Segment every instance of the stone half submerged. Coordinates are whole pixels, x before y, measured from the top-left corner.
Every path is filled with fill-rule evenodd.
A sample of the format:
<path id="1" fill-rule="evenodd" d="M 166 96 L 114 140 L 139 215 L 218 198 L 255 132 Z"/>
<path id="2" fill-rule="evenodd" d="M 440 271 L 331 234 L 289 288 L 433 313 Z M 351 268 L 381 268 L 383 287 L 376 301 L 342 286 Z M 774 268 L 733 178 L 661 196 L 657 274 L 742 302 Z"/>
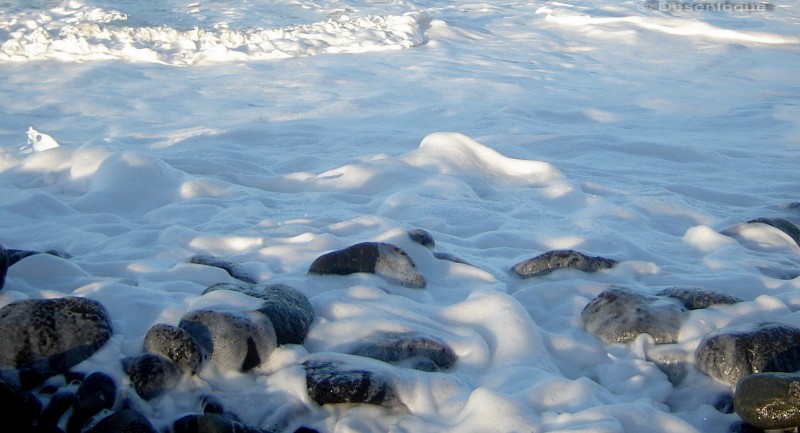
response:
<path id="1" fill-rule="evenodd" d="M 363 242 L 346 248 L 325 254 L 317 258 L 311 265 L 308 272 L 312 274 L 325 275 L 347 275 L 361 272 L 372 273 L 391 283 L 413 288 L 424 288 L 428 285 L 425 278 L 419 271 L 415 263 L 407 253 L 395 245 L 379 242 Z"/>

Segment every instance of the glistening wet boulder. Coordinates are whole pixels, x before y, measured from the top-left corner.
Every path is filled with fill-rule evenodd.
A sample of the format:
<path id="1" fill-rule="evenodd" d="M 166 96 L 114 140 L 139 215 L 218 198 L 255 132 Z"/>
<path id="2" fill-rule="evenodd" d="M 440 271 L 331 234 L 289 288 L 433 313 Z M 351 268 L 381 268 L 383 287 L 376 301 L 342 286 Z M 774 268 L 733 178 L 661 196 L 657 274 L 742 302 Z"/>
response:
<path id="1" fill-rule="evenodd" d="M 638 335 L 646 333 L 652 336 L 657 344 L 676 343 L 681 324 L 686 314 L 685 310 L 676 301 L 662 297 L 639 293 L 629 289 L 620 287 L 612 287 L 602 292 L 587 304 L 581 314 L 581 320 L 584 328 L 607 343 L 625 343 L 633 341 Z"/>
<path id="2" fill-rule="evenodd" d="M 87 376 L 80 385 L 75 395 L 75 401 L 73 407 L 73 412 L 67 424 L 67 433 L 80 432 L 89 419 L 103 410 L 112 408 L 116 399 L 117 388 L 113 379 L 104 373 L 96 372 Z"/>
<path id="3" fill-rule="evenodd" d="M 7 367 L 19 369 L 33 380 L 64 372 L 88 358 L 104 345 L 112 335 L 111 319 L 105 309 L 99 302 L 89 299 L 73 297 L 68 298 L 24 300 L 11 303 L 0 309 L 0 368 Z"/>
<path id="4" fill-rule="evenodd" d="M 746 377 L 738 382 L 734 396 L 734 405 L 736 413 L 747 423 L 765 430 L 774 430 L 800 427 L 800 374 L 794 373 L 758 373 Z"/>
<path id="5" fill-rule="evenodd" d="M 208 356 L 187 331 L 181 328 L 165 324 L 156 324 L 149 329 L 144 340 L 144 348 L 147 352 L 165 357 L 173 362 L 186 373 L 193 374 L 197 373 Z"/>
<path id="6" fill-rule="evenodd" d="M 206 414 L 202 415 L 196 414 L 191 414 L 180 418 L 173 423 L 173 433 L 265 433 L 265 431 L 252 427 L 246 425 L 238 421 L 230 419 L 220 414 Z"/>
<path id="7" fill-rule="evenodd" d="M 123 359 L 122 363 L 123 369 L 128 376 L 137 393 L 146 400 L 156 398 L 177 385 L 181 376 L 181 370 L 170 360 L 160 356 L 152 354 L 145 354 Z"/>
<path id="8" fill-rule="evenodd" d="M 552 250 L 514 265 L 512 269 L 515 274 L 522 278 L 527 278 L 541 276 L 548 274 L 556 270 L 563 269 L 574 269 L 586 272 L 594 272 L 615 266 L 618 261 L 597 256 L 588 256 L 582 253 L 572 250 Z"/>
<path id="9" fill-rule="evenodd" d="M 729 385 L 734 385 L 748 375 L 763 372 L 792 372 L 800 370 L 800 329 L 787 325 L 775 323 L 762 323 L 755 325 L 748 325 L 723 329 L 703 339 L 695 351 L 695 363 L 698 369 L 713 378 Z"/>
<path id="10" fill-rule="evenodd" d="M 405 251 L 391 244 L 376 242 L 365 242 L 350 246 L 344 249 L 331 252 L 318 257 L 310 266 L 309 273 L 323 275 L 327 274 L 340 275 L 347 275 L 361 272 L 372 273 L 394 284 L 415 288 L 424 288 L 427 284 L 425 278 L 418 270 L 414 262 Z"/>
<path id="11" fill-rule="evenodd" d="M 221 283 L 208 288 L 203 294 L 209 293 L 216 290 L 230 290 L 240 292 L 264 300 L 262 306 L 257 309 L 268 316 L 274 327 L 278 345 L 287 344 L 302 344 L 314 319 L 314 312 L 311 304 L 305 295 L 293 287 L 283 284 L 272 284 L 261 286 L 253 286 L 238 284 Z"/>
<path id="12" fill-rule="evenodd" d="M 277 346 L 277 339 L 273 325 L 267 315 L 259 311 L 240 312 L 226 311 L 196 310 L 187 314 L 179 322 L 179 327 L 187 331 L 202 349 L 206 353 L 210 354 L 210 363 L 222 371 L 246 371 L 262 365 Z"/>
<path id="13" fill-rule="evenodd" d="M 360 403 L 380 405 L 393 403 L 397 401 L 397 396 L 394 386 L 384 374 L 357 367 L 349 366 L 342 362 L 331 360 L 309 360 L 303 363 L 306 371 L 306 379 L 308 392 L 311 399 L 320 405 L 346 403 Z"/>

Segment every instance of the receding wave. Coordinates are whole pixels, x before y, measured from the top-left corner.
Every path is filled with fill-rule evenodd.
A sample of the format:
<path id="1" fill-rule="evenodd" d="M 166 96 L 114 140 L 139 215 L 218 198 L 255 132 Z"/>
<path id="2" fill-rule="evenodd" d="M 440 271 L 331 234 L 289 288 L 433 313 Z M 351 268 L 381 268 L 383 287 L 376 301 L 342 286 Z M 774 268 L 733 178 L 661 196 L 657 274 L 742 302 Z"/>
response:
<path id="1" fill-rule="evenodd" d="M 124 13 L 80 6 L 74 9 L 64 7 L 24 15 L 0 16 L 0 36 L 4 39 L 0 48 L 0 62 L 20 62 L 51 59 L 72 62 L 99 60 L 119 60 L 168 64 L 178 66 L 232 61 L 277 59 L 335 53 L 359 53 L 410 48 L 425 42 L 423 30 L 427 18 L 423 12 L 411 12 L 400 15 L 354 17 L 342 16 L 337 19 L 309 24 L 270 29 L 197 28 L 182 30 L 166 26 L 156 27 L 140 27 L 128 25 L 128 18 Z"/>

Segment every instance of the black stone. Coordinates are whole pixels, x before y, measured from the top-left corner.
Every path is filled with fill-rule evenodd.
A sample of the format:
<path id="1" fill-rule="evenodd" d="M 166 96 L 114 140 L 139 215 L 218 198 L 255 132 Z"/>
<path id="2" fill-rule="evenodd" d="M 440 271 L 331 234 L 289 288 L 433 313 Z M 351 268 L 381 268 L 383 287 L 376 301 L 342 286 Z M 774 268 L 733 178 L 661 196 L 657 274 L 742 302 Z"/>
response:
<path id="1" fill-rule="evenodd" d="M 209 287 L 203 294 L 209 293 L 216 290 L 228 290 L 237 291 L 266 301 L 257 309 L 267 315 L 274 326 L 278 345 L 289 344 L 302 344 L 314 319 L 313 307 L 305 295 L 293 287 L 283 284 L 273 284 L 262 286 L 248 286 L 236 284 L 221 283 Z"/>
<path id="2" fill-rule="evenodd" d="M 758 218 L 748 221 L 748 223 L 761 223 L 769 225 L 785 233 L 793 239 L 798 246 L 800 246 L 800 228 L 789 220 L 781 218 Z"/>
<path id="3" fill-rule="evenodd" d="M 563 269 L 576 269 L 585 272 L 594 272 L 615 266 L 618 261 L 597 256 L 588 256 L 573 250 L 553 250 L 514 265 L 512 269 L 515 274 L 522 278 L 527 278 L 541 276 L 548 274 L 556 270 Z"/>
<path id="4" fill-rule="evenodd" d="M 757 373 L 743 378 L 738 382 L 734 396 L 734 406 L 737 414 L 748 424 L 766 430 L 773 430 L 800 427 L 800 374 L 794 373 Z"/>
<path id="5" fill-rule="evenodd" d="M 4 431 L 15 432 L 21 432 L 28 431 L 40 413 L 42 408 L 41 402 L 31 393 L 14 384 L 0 381 L 0 420 L 2 420 L 2 427 Z"/>
<path id="6" fill-rule="evenodd" d="M 744 301 L 737 297 L 713 290 L 705 288 L 695 287 L 670 287 L 657 292 L 655 296 L 664 296 L 674 298 L 678 300 L 689 310 L 703 309 L 713 305 L 726 304 L 734 304 Z"/>
<path id="7" fill-rule="evenodd" d="M 228 418 L 218 414 L 207 414 L 203 415 L 194 414 L 181 417 L 173 423 L 173 433 L 266 433 L 259 429 L 248 426 L 242 423 Z"/>
<path id="8" fill-rule="evenodd" d="M 138 411 L 131 409 L 123 409 L 108 416 L 99 421 L 96 425 L 85 433 L 157 433 L 157 431 L 146 417 Z"/>
<path id="9" fill-rule="evenodd" d="M 305 427 L 300 427 L 293 432 L 296 433 L 320 433 L 316 430 L 311 428 Z"/>
<path id="10" fill-rule="evenodd" d="M 22 377 L 29 377 L 31 381 L 40 380 L 65 371 L 88 358 L 107 342 L 113 332 L 110 318 L 104 307 L 96 301 L 84 298 L 68 297 L 67 298 L 27 300 L 13 302 L 0 309 L 0 367 L 20 368 Z"/>
<path id="11" fill-rule="evenodd" d="M 306 370 L 306 381 L 309 395 L 318 405 L 348 403 L 360 403 L 380 405 L 393 403 L 397 401 L 397 395 L 393 385 L 385 375 L 364 369 L 350 367 L 341 362 L 325 360 L 308 360 L 302 364 Z"/>
<path id="12" fill-rule="evenodd" d="M 116 394 L 117 388 L 113 379 L 109 376 L 102 373 L 96 372 L 87 376 L 76 392 L 75 398 L 74 411 L 67 424 L 67 433 L 79 433 L 88 420 L 97 414 L 102 410 L 112 408 L 116 399 Z"/>
<path id="13" fill-rule="evenodd" d="M 208 356 L 186 330 L 173 326 L 165 324 L 156 324 L 148 330 L 144 340 L 144 348 L 147 352 L 159 355 L 171 360 L 186 373 L 193 374 L 197 373 Z"/>
<path id="14" fill-rule="evenodd" d="M 607 343 L 617 342 L 622 343 L 632 342 L 638 335 L 646 333 L 652 336 L 657 344 L 676 343 L 681 324 L 686 314 L 683 308 L 677 302 L 666 298 L 639 293 L 622 287 L 612 287 L 602 292 L 585 306 L 581 314 L 581 320 L 584 328 Z"/>
<path id="15" fill-rule="evenodd" d="M 250 284 L 256 284 L 257 282 L 244 271 L 240 265 L 218 257 L 207 255 L 197 255 L 188 259 L 187 262 L 190 263 L 203 265 L 220 268 L 226 271 L 231 277 Z"/>
<path id="16" fill-rule="evenodd" d="M 331 252 L 318 257 L 311 265 L 308 272 L 312 274 L 324 275 L 328 274 L 339 275 L 347 275 L 360 272 L 373 273 L 394 284 L 415 288 L 424 288 L 427 284 L 425 278 L 418 270 L 415 264 L 405 251 L 396 246 L 387 243 L 371 242 L 365 242 L 350 246 L 344 249 Z"/>
<path id="17" fill-rule="evenodd" d="M 179 323 L 179 327 L 187 331 L 203 350 L 210 355 L 210 360 L 213 365 L 224 371 L 247 371 L 264 363 L 272 352 L 277 346 L 277 339 L 273 325 L 267 315 L 260 311 L 241 312 L 198 310 L 186 314 Z"/>
<path id="18" fill-rule="evenodd" d="M 8 265 L 9 267 L 15 264 L 21 260 L 28 257 L 35 255 L 42 254 L 47 254 L 62 258 L 67 259 L 71 257 L 68 253 L 55 249 L 48 250 L 44 251 L 35 251 L 15 249 L 7 249 L 8 261 Z"/>
<path id="19" fill-rule="evenodd" d="M 225 413 L 224 407 L 221 401 L 215 396 L 211 394 L 201 395 L 201 399 L 202 412 L 205 414 L 220 414 L 220 415 Z"/>
<path id="20" fill-rule="evenodd" d="M 179 368 L 170 360 L 161 356 L 152 354 L 146 354 L 133 357 L 126 358 L 122 360 L 123 369 L 128 376 L 138 395 L 146 400 L 150 400 L 161 395 L 178 384 L 181 374 Z"/>
<path id="21" fill-rule="evenodd" d="M 712 406 L 718 411 L 722 413 L 729 414 L 734 412 L 734 398 L 733 394 L 729 393 L 722 393 L 717 395 L 711 403 Z"/>
<path id="22" fill-rule="evenodd" d="M 727 328 L 706 337 L 700 342 L 695 352 L 695 363 L 698 369 L 713 378 L 729 385 L 735 385 L 738 381 L 751 374 L 763 372 L 792 372 L 800 370 L 800 328 L 774 323 L 763 323 L 753 326 Z"/>
<path id="23" fill-rule="evenodd" d="M 350 353 L 354 355 L 363 356 L 387 362 L 397 362 L 416 358 L 428 360 L 434 364 L 434 371 L 440 368 L 445 369 L 452 367 L 455 363 L 457 358 L 453 350 L 440 340 L 414 333 L 377 333 Z M 431 371 L 431 364 L 422 362 L 418 364 L 420 370 Z"/>
<path id="24" fill-rule="evenodd" d="M 413 229 L 407 232 L 411 240 L 424 246 L 428 248 L 435 248 L 435 242 L 433 237 L 430 233 L 423 229 Z"/>
<path id="25" fill-rule="evenodd" d="M 54 394 L 51 398 L 47 406 L 41 414 L 38 420 L 39 427 L 46 428 L 56 427 L 59 421 L 70 407 L 71 408 L 77 401 L 77 397 L 74 393 L 66 391 L 62 391 Z"/>

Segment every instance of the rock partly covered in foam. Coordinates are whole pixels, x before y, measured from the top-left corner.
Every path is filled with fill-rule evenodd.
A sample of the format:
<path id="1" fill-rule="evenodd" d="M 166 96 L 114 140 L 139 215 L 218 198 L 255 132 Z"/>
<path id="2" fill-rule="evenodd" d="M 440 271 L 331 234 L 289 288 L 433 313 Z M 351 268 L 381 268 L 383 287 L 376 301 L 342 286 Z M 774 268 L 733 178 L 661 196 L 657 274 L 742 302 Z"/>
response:
<path id="1" fill-rule="evenodd" d="M 165 357 L 173 362 L 186 373 L 193 374 L 197 373 L 208 356 L 186 330 L 181 328 L 165 324 L 156 324 L 149 329 L 144 340 L 144 348 L 147 352 Z"/>
<path id="2" fill-rule="evenodd" d="M 196 414 L 191 414 L 180 418 L 173 423 L 173 433 L 265 433 L 265 431 L 252 427 L 246 425 L 238 421 L 231 419 L 219 414 L 206 414 L 202 415 Z"/>
<path id="3" fill-rule="evenodd" d="M 615 266 L 618 261 L 597 256 L 588 256 L 582 253 L 572 250 L 552 250 L 514 265 L 512 269 L 515 274 L 522 278 L 527 278 L 541 276 L 548 274 L 556 270 L 563 269 L 576 269 L 585 272 L 594 272 Z"/>
<path id="4" fill-rule="evenodd" d="M 661 296 L 673 298 L 679 300 L 687 310 L 694 310 L 707 308 L 714 305 L 733 304 L 742 302 L 742 299 L 728 294 L 707 288 L 697 287 L 669 287 L 656 293 L 657 296 Z"/>
<path id="5" fill-rule="evenodd" d="M 318 257 L 310 266 L 309 273 L 322 275 L 326 274 L 347 275 L 360 272 L 373 273 L 392 283 L 413 288 L 424 288 L 427 284 L 425 278 L 418 270 L 414 262 L 405 251 L 391 244 L 376 242 L 365 242 L 350 246 L 344 249 L 331 252 Z"/>
<path id="6" fill-rule="evenodd" d="M 775 323 L 763 323 L 756 325 L 751 325 L 723 329 L 703 339 L 695 351 L 695 363 L 698 369 L 713 378 L 729 385 L 735 385 L 738 381 L 751 374 L 762 372 L 792 372 L 800 370 L 800 329 L 787 325 Z"/>
<path id="7" fill-rule="evenodd" d="M 99 421 L 96 425 L 85 433 L 157 433 L 157 431 L 147 418 L 141 413 L 132 409 L 123 409 L 108 416 Z"/>
<path id="8" fill-rule="evenodd" d="M 584 328 L 607 343 L 619 342 L 624 343 L 633 341 L 638 335 L 646 333 L 652 336 L 657 344 L 676 343 L 681 324 L 686 314 L 685 310 L 674 300 L 663 297 L 644 294 L 622 287 L 611 287 L 601 293 L 586 305 L 581 314 L 581 320 Z"/>
<path id="9" fill-rule="evenodd" d="M 239 312 L 223 311 L 200 310 L 187 313 L 181 320 L 178 326 L 188 332 L 194 340 L 206 353 L 210 354 L 210 360 L 213 365 L 223 371 L 247 371 L 259 366 L 265 361 L 277 346 L 277 339 L 274 328 L 268 316 L 260 311 Z"/>
<path id="10" fill-rule="evenodd" d="M 87 422 L 91 418 L 103 410 L 107 410 L 112 408 L 116 400 L 117 386 L 113 379 L 104 373 L 96 372 L 87 376 L 80 385 L 75 395 L 75 401 L 73 405 L 73 412 L 67 425 L 67 432 L 80 432 Z"/>
<path id="11" fill-rule="evenodd" d="M 197 264 L 219 268 L 225 270 L 231 277 L 249 284 L 256 284 L 257 282 L 244 271 L 240 265 L 225 259 L 219 257 L 208 255 L 196 255 L 187 259 L 187 263 Z"/>
<path id="12" fill-rule="evenodd" d="M 378 333 L 367 340 L 350 352 L 355 355 L 368 357 L 387 362 L 396 362 L 411 361 L 415 363 L 411 367 L 428 371 L 449 368 L 455 364 L 457 357 L 451 348 L 440 340 L 414 333 Z"/>
<path id="13" fill-rule="evenodd" d="M 748 221 L 748 223 L 760 223 L 769 225 L 785 233 L 790 237 L 800 246 L 800 228 L 792 222 L 786 219 L 780 218 L 771 218 L 761 217 L 763 218 L 758 218 Z"/>
<path id="14" fill-rule="evenodd" d="M 25 300 L 14 302 L 0 309 L 0 368 L 17 368 L 33 381 L 55 374 L 65 372 L 70 368 L 88 358 L 107 342 L 112 334 L 112 326 L 110 318 L 104 307 L 99 302 L 89 299 L 73 297 L 66 298 Z"/>
<path id="15" fill-rule="evenodd" d="M 252 286 L 221 283 L 208 288 L 203 294 L 209 293 L 216 290 L 230 290 L 240 292 L 264 300 L 262 306 L 257 309 L 268 316 L 274 327 L 278 345 L 287 344 L 302 344 L 314 319 L 314 312 L 311 304 L 305 295 L 293 287 L 283 284 L 272 284 L 261 286 Z"/>
<path id="16" fill-rule="evenodd" d="M 8 383 L 0 379 L 0 418 L 3 424 L 3 430 L 11 432 L 25 432 L 30 431 L 32 424 L 38 417 L 42 409 L 41 402 L 31 392 L 27 391 L 12 383 Z"/>
<path id="17" fill-rule="evenodd" d="M 146 400 L 149 400 L 157 397 L 176 386 L 180 380 L 181 372 L 179 368 L 170 360 L 161 356 L 152 354 L 145 354 L 123 359 L 122 362 L 123 369 L 128 376 L 130 381 L 137 393 Z"/>
<path id="18" fill-rule="evenodd" d="M 428 248 L 435 248 L 435 242 L 433 236 L 427 231 L 423 229 L 412 229 L 407 232 L 410 239 L 415 242 L 420 244 Z"/>
<path id="19" fill-rule="evenodd" d="M 394 386 L 386 376 L 380 373 L 361 368 L 353 367 L 339 361 L 314 359 L 303 362 L 306 372 L 306 380 L 308 392 L 311 399 L 320 405 L 346 403 L 362 403 L 379 405 L 397 402 L 397 394 Z"/>
<path id="20" fill-rule="evenodd" d="M 746 423 L 765 430 L 786 429 L 800 427 L 800 373 L 758 373 L 746 377 L 738 382 L 734 396 L 734 407 L 736 412 Z"/>

